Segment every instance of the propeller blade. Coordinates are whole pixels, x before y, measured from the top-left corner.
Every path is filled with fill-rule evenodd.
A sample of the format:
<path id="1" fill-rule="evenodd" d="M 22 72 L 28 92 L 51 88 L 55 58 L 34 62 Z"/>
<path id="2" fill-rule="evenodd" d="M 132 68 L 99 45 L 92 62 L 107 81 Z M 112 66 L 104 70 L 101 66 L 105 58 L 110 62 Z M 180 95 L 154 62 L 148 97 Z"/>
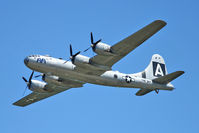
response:
<path id="1" fill-rule="evenodd" d="M 93 35 L 91 31 L 91 44 L 95 43 L 93 41 Z"/>
<path id="2" fill-rule="evenodd" d="M 159 92 L 159 89 L 155 89 L 155 91 L 158 95 Z"/>
<path id="3" fill-rule="evenodd" d="M 28 82 L 26 78 L 24 77 L 21 78 L 26 82 Z"/>
<path id="4" fill-rule="evenodd" d="M 102 39 L 99 39 L 98 41 L 94 43 L 95 47 L 99 42 L 101 42 Z"/>
<path id="5" fill-rule="evenodd" d="M 91 47 L 90 47 L 85 50 L 84 51 L 84 52 L 88 51 Z"/>
<path id="6" fill-rule="evenodd" d="M 34 76 L 34 78 L 37 78 L 43 75 L 40 75 L 42 74 Z"/>
<path id="7" fill-rule="evenodd" d="M 78 52 L 74 55 L 73 56 L 74 59 L 78 54 L 80 54 L 81 51 Z"/>
<path id="8" fill-rule="evenodd" d="M 64 64 L 70 60 L 69 58 L 68 60 L 67 60 L 62 64 Z"/>
<path id="9" fill-rule="evenodd" d="M 34 71 L 32 71 L 31 76 L 29 78 L 29 83 L 30 83 L 34 73 Z"/>
<path id="10" fill-rule="evenodd" d="M 31 84 L 31 80 L 33 76 L 34 72 L 34 70 L 31 74 L 30 79 L 29 77 L 28 85 L 27 85 L 30 90 Z"/>
<path id="11" fill-rule="evenodd" d="M 24 96 L 25 93 L 28 87 L 27 85 L 24 91 L 22 96 Z"/>
<path id="12" fill-rule="evenodd" d="M 73 56 L 72 47 L 71 43 L 70 46 L 70 56 Z"/>

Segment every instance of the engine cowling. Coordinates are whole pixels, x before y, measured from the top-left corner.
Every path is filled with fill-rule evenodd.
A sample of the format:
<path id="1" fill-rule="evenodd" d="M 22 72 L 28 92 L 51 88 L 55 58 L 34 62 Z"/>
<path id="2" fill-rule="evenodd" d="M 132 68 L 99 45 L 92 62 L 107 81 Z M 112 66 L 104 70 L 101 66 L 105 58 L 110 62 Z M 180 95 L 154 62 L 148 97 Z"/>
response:
<path id="1" fill-rule="evenodd" d="M 59 85 L 63 82 L 62 81 L 58 76 L 49 75 L 51 76 L 47 75 L 43 75 L 42 79 L 46 82 Z"/>
<path id="2" fill-rule="evenodd" d="M 111 47 L 110 45 L 100 42 L 95 46 L 96 47 L 92 50 L 94 50 L 94 52 L 100 55 L 108 55 L 112 54 Z"/>
<path id="3" fill-rule="evenodd" d="M 45 87 L 47 83 L 41 81 L 35 80 L 31 80 L 31 84 L 30 89 L 31 91 L 41 93 L 46 93 L 51 91 L 45 88 Z"/>
<path id="4" fill-rule="evenodd" d="M 78 65 L 79 63 L 79 65 L 82 64 L 89 64 L 89 62 L 90 58 L 86 56 L 80 55 L 78 55 L 75 57 L 74 64 Z"/>

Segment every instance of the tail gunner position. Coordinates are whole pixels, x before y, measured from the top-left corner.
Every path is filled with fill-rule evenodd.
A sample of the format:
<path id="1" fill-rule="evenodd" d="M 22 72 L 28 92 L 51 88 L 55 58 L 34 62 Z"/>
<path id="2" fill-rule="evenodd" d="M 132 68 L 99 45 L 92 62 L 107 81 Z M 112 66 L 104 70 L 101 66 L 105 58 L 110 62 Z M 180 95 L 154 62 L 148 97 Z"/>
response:
<path id="1" fill-rule="evenodd" d="M 101 42 L 101 39 L 95 42 L 94 43 L 92 32 L 91 35 L 91 46 L 83 52 L 85 52 L 91 48 L 97 55 L 91 58 L 86 56 L 80 55 L 80 51 L 74 54 L 70 44 L 70 61 L 68 60 L 66 61 L 61 59 L 50 57 L 51 56 L 33 55 L 29 56 L 24 59 L 24 62 L 26 66 L 33 70 L 33 71 L 28 80 L 24 76 L 23 79 L 27 84 L 27 88 L 33 92 L 13 104 L 19 106 L 26 106 L 33 103 L 41 100 L 71 88 L 84 87 L 82 86 L 86 83 L 96 84 L 100 85 L 117 87 L 140 88 L 136 95 L 141 96 L 153 91 L 157 93 L 161 90 L 173 90 L 174 86 L 170 82 L 178 77 L 184 73 L 183 71 L 178 71 L 168 74 L 167 71 L 164 59 L 160 55 L 156 54 L 153 55 L 151 60 L 147 68 L 141 72 L 133 74 L 129 74 L 121 73 L 117 71 L 112 71 L 112 66 L 121 59 L 157 32 L 167 24 L 161 20 L 156 20 L 135 33 L 126 38 L 112 46 Z M 43 81 L 33 80 L 34 70 L 40 72 L 41 74 L 34 77 L 38 77 L 41 76 Z"/>

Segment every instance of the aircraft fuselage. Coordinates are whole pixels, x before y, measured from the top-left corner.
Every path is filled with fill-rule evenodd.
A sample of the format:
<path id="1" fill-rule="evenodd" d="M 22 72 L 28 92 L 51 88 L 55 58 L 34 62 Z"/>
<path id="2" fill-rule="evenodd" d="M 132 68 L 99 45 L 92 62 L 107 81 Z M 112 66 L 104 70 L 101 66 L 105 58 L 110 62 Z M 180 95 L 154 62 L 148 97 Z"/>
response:
<path id="1" fill-rule="evenodd" d="M 121 87 L 149 89 L 155 89 L 157 88 L 165 90 L 170 90 L 174 89 L 172 85 L 168 84 L 162 84 L 154 83 L 152 80 L 144 78 L 132 76 L 132 74 L 127 74 L 116 71 L 109 70 L 104 72 L 104 73 L 99 75 L 86 73 L 86 69 L 83 68 L 79 69 L 78 66 L 69 61 L 65 62 L 67 61 L 60 59 L 47 56 L 37 55 L 32 55 L 34 56 L 29 56 L 24 59 L 24 62 L 26 66 L 33 70 L 50 75 L 54 75 L 64 79 L 70 79 L 85 83 L 88 83 L 101 85 L 108 86 Z M 86 68 L 90 67 L 90 69 L 95 69 L 95 67 L 88 65 L 85 64 Z M 100 69 L 96 68 L 96 71 L 100 71 Z M 81 65 L 84 66 L 84 64 Z"/>

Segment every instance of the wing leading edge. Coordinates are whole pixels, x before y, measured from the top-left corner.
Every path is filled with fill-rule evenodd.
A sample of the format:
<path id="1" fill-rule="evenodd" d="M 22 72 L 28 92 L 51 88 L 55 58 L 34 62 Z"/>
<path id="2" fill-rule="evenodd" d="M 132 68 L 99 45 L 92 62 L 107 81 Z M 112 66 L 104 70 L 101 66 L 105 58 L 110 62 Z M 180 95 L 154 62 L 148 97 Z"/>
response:
<path id="1" fill-rule="evenodd" d="M 91 60 L 93 63 L 100 64 L 102 65 L 111 67 L 113 65 L 129 53 L 136 48 L 153 35 L 166 25 L 166 22 L 165 22 L 161 20 L 157 20 L 155 21 L 141 29 L 135 33 L 126 38 L 112 46 L 111 49 L 114 54 L 115 55 L 106 56 L 102 55 L 98 55 L 94 56 Z"/>

